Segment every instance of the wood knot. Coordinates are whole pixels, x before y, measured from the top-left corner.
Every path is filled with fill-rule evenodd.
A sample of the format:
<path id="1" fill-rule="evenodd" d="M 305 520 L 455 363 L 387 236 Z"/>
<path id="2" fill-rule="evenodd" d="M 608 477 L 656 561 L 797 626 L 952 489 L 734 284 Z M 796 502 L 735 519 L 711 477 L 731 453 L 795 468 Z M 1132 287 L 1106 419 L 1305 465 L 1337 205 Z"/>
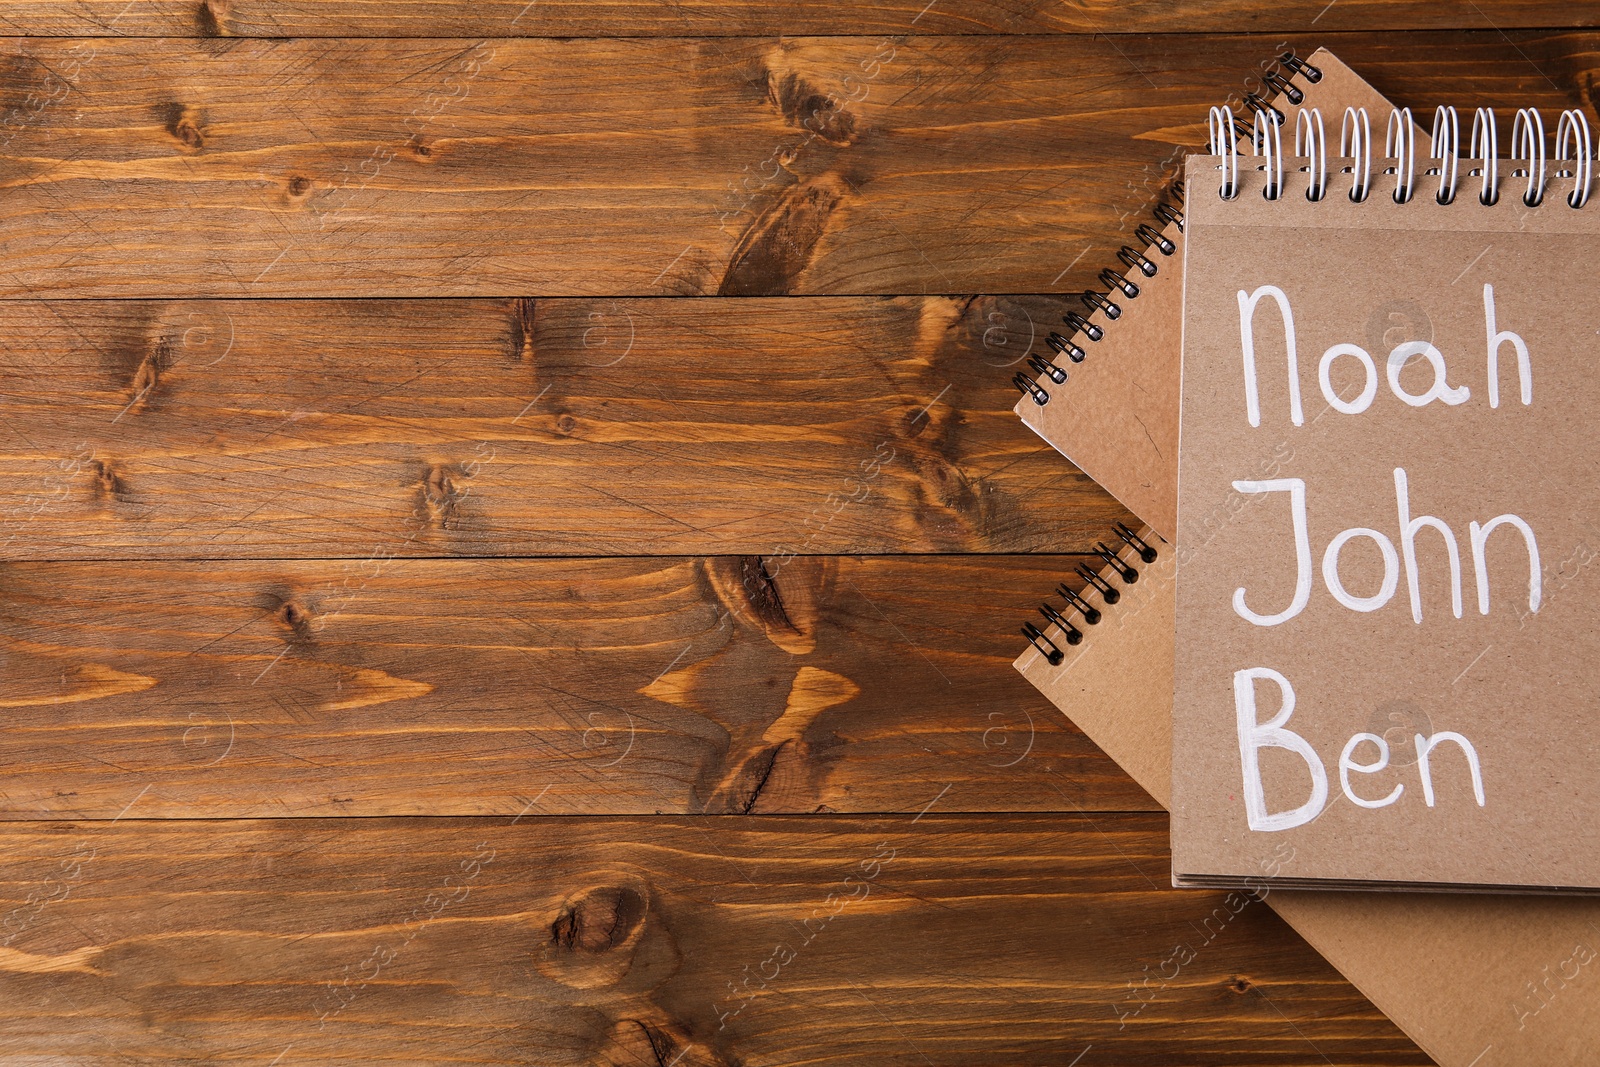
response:
<path id="1" fill-rule="evenodd" d="M 617 1020 L 596 1061 L 611 1064 L 657 1065 L 661 1067 L 726 1067 L 730 1062 L 701 1040 L 693 1039 L 689 1027 L 659 1011 L 653 1018 L 627 1017 Z"/>
<path id="2" fill-rule="evenodd" d="M 792 72 L 780 76 L 768 75 L 766 95 L 786 120 L 827 143 L 838 146 L 849 146 L 857 137 L 856 116 L 848 110 L 849 102 L 833 94 L 826 93 L 802 76 Z"/>
<path id="3" fill-rule="evenodd" d="M 846 194 L 847 183 L 841 177 L 825 176 L 791 186 L 750 224 L 740 238 L 732 254 L 717 294 L 723 296 L 787 296 L 813 259 L 817 245 Z"/>
<path id="4" fill-rule="evenodd" d="M 159 377 L 159 370 L 156 364 L 150 360 L 145 360 L 136 370 L 132 384 L 136 397 L 141 397 L 157 384 Z"/>
<path id="5" fill-rule="evenodd" d="M 569 414 L 563 414 L 556 419 L 555 425 L 558 431 L 563 434 L 571 434 L 577 425 L 577 420 Z"/>
<path id="6" fill-rule="evenodd" d="M 132 395 L 129 403 L 124 409 L 124 413 L 142 408 L 145 402 L 160 383 L 161 376 L 172 364 L 172 345 L 168 339 L 162 338 L 145 354 L 135 369 L 131 383 Z"/>
<path id="7" fill-rule="evenodd" d="M 452 529 L 458 522 L 461 505 L 467 495 L 467 491 L 457 483 L 470 478 L 470 474 L 456 464 L 433 464 L 429 469 L 419 489 L 418 514 L 431 524 L 441 529 Z"/>
<path id="8" fill-rule="evenodd" d="M 816 765 L 817 748 L 809 740 L 828 728 L 815 729 L 830 709 L 849 703 L 862 691 L 850 678 L 808 665 L 800 667 L 792 680 L 781 712 L 764 728 L 757 745 L 749 748 L 742 762 L 730 757 L 728 765 L 732 768 L 709 794 L 702 810 L 708 813 L 756 814 L 762 811 L 799 811 L 806 802 L 801 792 L 818 788 L 816 781 L 807 782 L 806 768 Z"/>
<path id="9" fill-rule="evenodd" d="M 647 885 L 623 873 L 615 880 L 580 892 L 567 898 L 551 921 L 535 961 L 541 973 L 570 988 L 590 989 L 615 984 L 631 973 L 646 982 L 651 975 L 665 976 L 676 969 L 680 958 L 667 930 L 654 930 L 647 917 L 650 909 Z"/>
<path id="10" fill-rule="evenodd" d="M 645 918 L 645 902 L 638 892 L 628 887 L 603 887 L 591 890 L 564 905 L 551 926 L 551 941 L 560 950 L 569 952 L 598 953 L 611 950 L 627 942 Z"/>
<path id="11" fill-rule="evenodd" d="M 757 556 L 718 557 L 706 563 L 706 574 L 717 600 L 732 618 L 756 629 L 771 642 L 792 655 L 805 655 L 815 650 L 820 604 L 824 601 L 833 582 L 831 563 L 803 557 L 785 547 L 771 559 Z M 720 611 L 716 623 L 719 630 L 724 626 Z"/>
<path id="12" fill-rule="evenodd" d="M 1253 988 L 1253 983 L 1247 978 L 1243 976 L 1236 976 L 1227 983 L 1227 988 L 1232 992 L 1236 994 L 1244 994 Z"/>
<path id="13" fill-rule="evenodd" d="M 283 602 L 275 613 L 275 617 L 285 626 L 289 628 L 297 638 L 309 639 L 313 631 L 314 614 L 304 603 L 291 599 Z"/>
<path id="14" fill-rule="evenodd" d="M 288 185 L 288 190 L 291 196 L 298 197 L 305 195 L 311 187 L 311 180 L 303 176 L 295 176 L 290 181 Z"/>
<path id="15" fill-rule="evenodd" d="M 753 755 L 726 777 L 704 808 L 707 813 L 750 815 L 755 808 L 771 778 L 780 753 L 788 741 L 766 747 Z"/>
<path id="16" fill-rule="evenodd" d="M 169 133 L 187 149 L 196 151 L 204 147 L 203 116 L 199 110 L 179 103 L 171 103 L 166 106 L 166 127 Z"/>
<path id="17" fill-rule="evenodd" d="M 757 556 L 740 556 L 739 560 L 740 584 L 750 611 L 763 627 L 769 629 L 782 629 L 797 634 L 801 632 L 788 615 L 775 577 L 769 574 L 764 558 Z"/>
<path id="18" fill-rule="evenodd" d="M 115 500 L 119 501 L 127 499 L 128 493 L 126 483 L 110 461 L 99 459 L 92 459 L 89 468 L 93 478 L 96 495 L 101 500 Z"/>
<path id="19" fill-rule="evenodd" d="M 223 22 L 227 15 L 226 5 L 223 0 L 199 0 L 196 11 L 196 22 L 201 35 L 209 37 L 220 37 L 228 35 Z"/>
<path id="20" fill-rule="evenodd" d="M 513 300 L 510 311 L 511 327 L 509 350 L 512 361 L 530 365 L 535 361 L 535 301 L 531 298 L 523 297 Z"/>
<path id="21" fill-rule="evenodd" d="M 906 411 L 902 418 L 904 433 L 907 438 L 915 438 L 927 430 L 932 424 L 932 420 L 928 412 L 924 408 Z"/>

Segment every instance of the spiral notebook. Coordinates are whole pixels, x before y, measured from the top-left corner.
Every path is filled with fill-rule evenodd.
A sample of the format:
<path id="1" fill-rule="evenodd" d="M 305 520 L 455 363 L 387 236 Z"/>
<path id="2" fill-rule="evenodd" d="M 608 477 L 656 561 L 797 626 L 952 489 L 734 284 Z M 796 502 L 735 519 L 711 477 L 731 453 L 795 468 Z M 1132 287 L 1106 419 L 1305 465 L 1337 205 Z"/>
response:
<path id="1" fill-rule="evenodd" d="M 1579 891 L 1600 889 L 1600 715 L 1600 581 L 1557 564 L 1590 557 L 1600 531 L 1600 487 L 1591 468 L 1600 447 L 1600 256 L 1600 201 L 1588 202 L 1594 155 L 1586 118 L 1570 110 L 1546 133 L 1537 112 L 1518 113 L 1512 139 L 1525 157 L 1484 166 L 1458 158 L 1467 124 L 1448 112 L 1437 126 L 1442 169 L 1401 140 L 1396 159 L 1326 160 L 1313 134 L 1309 156 L 1284 158 L 1279 135 L 1265 137 L 1263 157 L 1192 157 L 1185 275 L 1174 703 L 1172 841 L 1175 884 L 1232 886 L 1261 878 L 1261 863 L 1288 847 L 1297 858 L 1271 879 L 1281 884 Z M 1396 743 L 1374 728 L 1394 715 L 1412 722 Z M 1580 160 L 1546 159 L 1546 142 L 1583 153 Z"/>
<path id="2" fill-rule="evenodd" d="M 1268 903 L 1443 1067 L 1500 1067 L 1527 1063 L 1570 1064 L 1583 1063 L 1600 1028 L 1600 984 L 1591 980 L 1600 947 L 1600 902 L 1577 898 L 1262 890 Z M 1169 804 L 1175 583 L 1172 551 L 1145 529 L 1160 554 L 1156 565 L 1143 565 L 1137 583 L 1124 583 L 1118 570 L 1105 565 L 1098 576 L 1118 593 L 1116 606 L 1089 589 L 1090 604 L 1103 612 L 1092 627 L 1068 601 L 1058 608 L 1081 634 L 1075 645 L 1052 626 L 1049 643 L 1034 641 L 1014 665 L 1092 740 L 1165 806 Z M 1173 300 L 1164 318 L 1152 314 L 1149 327 L 1151 365 L 1169 368 L 1172 425 L 1176 427 L 1181 307 Z M 1145 446 L 1137 423 L 1096 425 L 1093 407 L 1078 428 L 1084 443 L 1101 447 L 1109 457 Z M 1149 488 L 1171 513 L 1176 512 L 1177 474 L 1175 462 Z M 1380 731 L 1398 737 L 1411 727 L 1405 716 L 1394 713 Z M 1311 58 L 1329 69 L 1340 69 L 1326 52 Z M 1125 566 L 1139 563 L 1128 545 L 1121 552 Z M 1397 313 L 1383 321 L 1384 330 L 1405 322 Z M 1069 438 L 1060 447 L 1070 457 L 1079 442 Z"/>
<path id="3" fill-rule="evenodd" d="M 1026 424 L 1164 537 L 1172 537 L 1176 528 L 1176 501 L 1170 491 L 1177 471 L 1179 350 L 1172 342 L 1182 309 L 1183 218 L 1176 204 L 1164 203 L 1135 231 L 1136 241 L 1119 249 L 1117 265 L 1100 272 L 1105 291 L 1084 294 L 1084 307 L 1063 317 L 1067 332 L 1050 334 L 1048 350 L 1030 359 L 1030 373 L 1018 373 L 1013 381 L 1023 394 L 1014 409 Z M 1390 105 L 1381 95 L 1328 51 L 1319 49 L 1305 61 L 1287 53 L 1263 81 L 1278 91 L 1271 106 L 1302 105 L 1336 117 L 1348 106 L 1386 115 Z M 1236 133 L 1250 133 L 1243 124 Z"/>
<path id="4" fill-rule="evenodd" d="M 1368 892 L 1318 892 L 1262 886 L 1256 893 L 1442 1067 L 1511 1067 L 1588 1064 L 1600 1028 L 1600 901 L 1587 897 Z M 1140 572 L 1129 584 L 1118 569 L 1102 566 L 1097 575 L 1117 593 L 1115 605 L 1090 592 L 1100 620 L 1092 626 L 1073 614 L 1074 625 L 1086 634 L 1075 646 L 1061 642 L 1059 662 L 1030 646 L 1016 661 L 1016 668 L 1163 806 L 1170 807 L 1172 677 L 1176 553 L 1147 530 L 1158 559 L 1147 565 L 1129 545 L 1119 551 L 1122 564 Z M 1292 868 L 1297 855 L 1290 848 L 1274 854 L 1261 875 Z M 1397 736 L 1410 725 L 1398 719 L 1379 731 Z"/>

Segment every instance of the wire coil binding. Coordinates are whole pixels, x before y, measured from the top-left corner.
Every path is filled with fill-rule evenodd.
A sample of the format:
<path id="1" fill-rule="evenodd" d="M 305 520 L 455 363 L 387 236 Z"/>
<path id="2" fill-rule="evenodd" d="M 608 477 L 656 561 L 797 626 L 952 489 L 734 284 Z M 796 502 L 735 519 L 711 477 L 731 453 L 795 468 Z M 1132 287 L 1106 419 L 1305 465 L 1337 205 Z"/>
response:
<path id="1" fill-rule="evenodd" d="M 1386 128 L 1385 156 L 1396 160 L 1395 172 L 1397 176 L 1396 188 L 1392 196 L 1393 201 L 1399 205 L 1411 201 L 1414 189 L 1415 153 L 1415 129 L 1410 108 L 1402 108 L 1391 111 Z"/>
<path id="2" fill-rule="evenodd" d="M 1435 108 L 1426 160 L 1419 156 L 1416 126 L 1409 108 L 1392 109 L 1386 124 L 1383 175 L 1393 176 L 1392 202 L 1405 205 L 1413 200 L 1421 180 L 1437 178 L 1432 198 L 1440 207 L 1454 204 L 1464 177 L 1479 177 L 1478 203 L 1488 207 L 1498 203 L 1503 180 L 1496 118 L 1492 108 L 1476 108 L 1468 142 L 1463 143 L 1461 118 L 1455 106 Z M 1580 108 L 1561 111 L 1555 132 L 1553 160 L 1543 116 L 1535 108 L 1517 110 L 1510 137 L 1509 178 L 1526 180 L 1519 199 L 1529 208 L 1540 207 L 1553 186 L 1570 209 L 1583 209 L 1592 194 L 1597 153 L 1588 118 Z M 1329 188 L 1329 166 L 1323 118 L 1317 108 L 1301 109 L 1296 116 L 1294 159 L 1287 162 L 1282 151 L 1281 112 L 1257 107 L 1243 141 L 1257 161 L 1244 166 L 1262 173 L 1263 198 L 1277 201 L 1282 195 L 1286 168 L 1308 174 L 1306 198 L 1314 203 L 1325 199 Z M 1349 175 L 1348 200 L 1365 203 L 1373 183 L 1372 127 L 1365 109 L 1346 108 L 1341 122 L 1339 175 Z M 1217 196 L 1228 202 L 1239 197 L 1240 142 L 1227 137 L 1228 131 L 1243 128 L 1228 108 L 1212 108 L 1210 118 L 1211 154 L 1220 157 Z"/>
<path id="3" fill-rule="evenodd" d="M 1485 161 L 1481 171 L 1482 179 L 1478 201 L 1485 206 L 1492 206 L 1498 202 L 1499 195 L 1498 180 L 1498 143 L 1497 128 L 1493 110 L 1481 107 L 1476 109 L 1472 134 L 1471 152 L 1474 157 Z"/>
<path id="4" fill-rule="evenodd" d="M 1351 159 L 1352 186 L 1348 194 L 1349 200 L 1356 203 L 1365 202 L 1370 191 L 1372 160 L 1372 135 L 1370 119 L 1365 108 L 1347 108 L 1341 121 L 1340 157 Z"/>
<path id="5" fill-rule="evenodd" d="M 1117 299 L 1136 300 L 1142 291 L 1139 283 L 1110 266 L 1097 274 L 1104 291 L 1089 290 L 1079 295 L 1090 315 L 1070 311 L 1062 317 L 1070 333 L 1050 332 L 1044 343 L 1056 357 L 1065 356 L 1072 364 L 1082 363 L 1086 357 L 1085 342 L 1100 342 L 1106 329 L 1089 318 L 1098 310 L 1106 320 L 1117 320 L 1125 310 Z M 1156 224 L 1141 222 L 1134 232 L 1138 245 L 1122 245 L 1116 257 L 1124 267 L 1148 279 L 1158 276 L 1162 260 L 1177 253 L 1177 244 L 1163 233 L 1163 227 L 1175 226 L 1180 234 L 1184 227 L 1183 203 L 1185 192 L 1181 181 L 1173 182 L 1169 197 L 1150 212 Z M 1290 80 L 1298 76 L 1311 85 L 1322 81 L 1322 71 L 1289 51 L 1277 57 L 1277 67 L 1262 76 L 1263 91 L 1271 93 L 1271 100 L 1254 91 L 1245 95 L 1246 108 L 1275 116 L 1278 123 L 1284 122 L 1284 112 L 1273 102 L 1280 99 L 1295 107 L 1303 102 L 1306 94 Z M 1062 385 L 1069 379 L 1066 371 L 1052 357 L 1031 355 L 1027 363 L 1035 376 L 1020 371 L 1013 376 L 1013 386 L 1042 407 L 1051 399 L 1048 385 Z M 1224 139 L 1231 144 L 1235 138 L 1250 139 L 1251 132 L 1229 108 L 1213 109 L 1213 152 Z"/>
<path id="6" fill-rule="evenodd" d="M 1310 178 L 1306 195 L 1307 199 L 1314 202 L 1322 200 L 1326 196 L 1327 184 L 1327 153 L 1326 134 L 1319 108 L 1299 110 L 1296 121 L 1295 144 L 1296 155 L 1307 158 Z"/>
<path id="7" fill-rule="evenodd" d="M 1086 631 L 1104 621 L 1107 610 L 1118 604 L 1125 588 L 1139 581 L 1138 564 L 1147 565 L 1155 563 L 1159 557 L 1161 539 L 1149 528 L 1137 532 L 1120 522 L 1112 529 L 1118 544 L 1114 548 L 1103 542 L 1096 544 L 1094 555 L 1103 563 L 1099 570 L 1080 564 L 1075 571 L 1084 584 L 1076 590 L 1063 581 L 1054 592 L 1066 604 L 1064 609 L 1046 599 L 1038 609 L 1045 622 L 1042 626 L 1030 620 L 1020 630 L 1035 650 L 1053 667 L 1065 660 L 1063 645 L 1070 647 L 1082 644 L 1086 638 Z"/>

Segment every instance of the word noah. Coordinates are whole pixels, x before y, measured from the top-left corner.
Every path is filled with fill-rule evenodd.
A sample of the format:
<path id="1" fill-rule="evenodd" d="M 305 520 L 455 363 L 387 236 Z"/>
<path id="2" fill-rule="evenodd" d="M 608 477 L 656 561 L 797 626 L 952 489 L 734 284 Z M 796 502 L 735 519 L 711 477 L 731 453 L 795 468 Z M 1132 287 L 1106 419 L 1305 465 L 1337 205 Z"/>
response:
<path id="1" fill-rule="evenodd" d="M 1249 292 L 1238 290 L 1246 415 L 1251 427 L 1261 426 L 1255 331 L 1256 312 L 1263 299 L 1271 298 L 1282 316 L 1290 415 L 1293 426 L 1305 425 L 1295 325 L 1288 296 L 1281 288 L 1268 284 Z M 1450 386 L 1444 354 L 1428 341 L 1412 340 L 1397 345 L 1387 355 L 1384 376 L 1393 395 L 1410 407 L 1422 407 L 1436 401 L 1452 407 L 1468 402 L 1472 393 L 1467 385 Z M 1334 410 L 1347 415 L 1357 415 L 1371 408 L 1379 388 L 1379 373 L 1372 355 L 1356 344 L 1342 343 L 1329 347 L 1319 359 L 1318 382 L 1325 400 Z M 1498 329 L 1493 286 L 1486 283 L 1483 287 L 1488 395 L 1490 408 L 1500 407 L 1500 356 L 1508 344 L 1515 358 L 1521 404 L 1532 405 L 1532 368 L 1528 346 L 1518 333 Z M 1333 388 L 1332 367 L 1340 357 L 1356 359 L 1364 373 L 1363 388 L 1353 399 L 1346 400 Z M 1401 373 L 1409 362 L 1420 355 L 1433 372 L 1433 383 L 1425 390 L 1417 394 L 1402 386 Z"/>

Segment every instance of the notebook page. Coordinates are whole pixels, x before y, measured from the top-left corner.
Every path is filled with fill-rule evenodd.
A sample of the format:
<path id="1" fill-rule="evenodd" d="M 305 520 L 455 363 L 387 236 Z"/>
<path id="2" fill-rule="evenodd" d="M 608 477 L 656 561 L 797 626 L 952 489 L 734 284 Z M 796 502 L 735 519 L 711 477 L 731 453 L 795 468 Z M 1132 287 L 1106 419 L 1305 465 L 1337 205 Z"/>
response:
<path id="1" fill-rule="evenodd" d="M 1600 886 L 1600 724 L 1591 695 L 1600 679 L 1600 582 L 1546 575 L 1546 567 L 1600 543 L 1600 490 L 1591 468 L 1600 445 L 1599 314 L 1591 299 L 1600 289 L 1600 202 L 1575 210 L 1562 201 L 1573 182 L 1554 178 L 1544 206 L 1528 208 L 1510 188 L 1490 207 L 1466 191 L 1444 206 L 1425 190 L 1403 205 L 1392 200 L 1395 177 L 1378 178 L 1368 200 L 1353 204 L 1341 186 L 1319 203 L 1306 200 L 1306 175 L 1289 170 L 1280 200 L 1263 198 L 1264 174 L 1246 166 L 1236 200 L 1218 197 L 1217 159 L 1192 157 L 1184 332 L 1179 568 L 1174 683 L 1173 851 L 1175 876 L 1189 885 L 1258 877 L 1262 860 L 1289 846 L 1298 858 L 1282 878 L 1305 883 L 1593 889 Z M 1394 307 L 1413 309 L 1398 334 L 1367 329 Z M 1414 721 L 1394 743 L 1370 727 L 1398 715 Z M 1191 516 L 1216 517 L 1199 534 Z"/>

